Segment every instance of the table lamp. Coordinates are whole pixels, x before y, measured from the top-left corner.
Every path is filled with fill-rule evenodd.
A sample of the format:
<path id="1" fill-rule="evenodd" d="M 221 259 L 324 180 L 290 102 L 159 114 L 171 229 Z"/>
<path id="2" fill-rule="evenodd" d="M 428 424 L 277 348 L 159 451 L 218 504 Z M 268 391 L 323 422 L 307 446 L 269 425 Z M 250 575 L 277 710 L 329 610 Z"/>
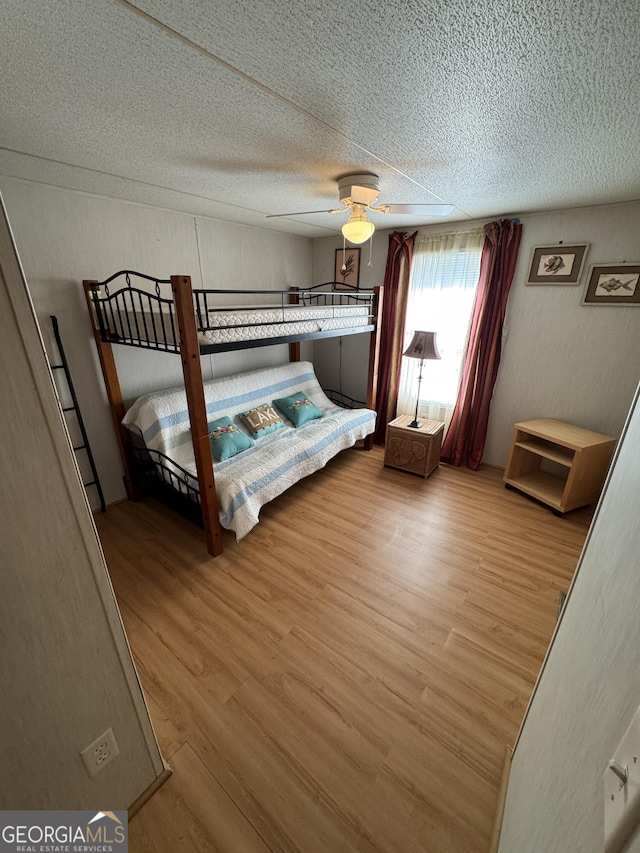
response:
<path id="1" fill-rule="evenodd" d="M 422 374 L 423 364 L 425 359 L 440 359 L 440 355 L 437 348 L 435 338 L 437 333 L 426 331 L 416 331 L 409 345 L 403 354 L 403 356 L 420 359 L 418 382 L 418 390 L 414 420 L 406 426 L 413 428 L 418 428 L 422 425 L 418 420 L 418 411 L 420 396 L 420 387 L 422 379 Z"/>

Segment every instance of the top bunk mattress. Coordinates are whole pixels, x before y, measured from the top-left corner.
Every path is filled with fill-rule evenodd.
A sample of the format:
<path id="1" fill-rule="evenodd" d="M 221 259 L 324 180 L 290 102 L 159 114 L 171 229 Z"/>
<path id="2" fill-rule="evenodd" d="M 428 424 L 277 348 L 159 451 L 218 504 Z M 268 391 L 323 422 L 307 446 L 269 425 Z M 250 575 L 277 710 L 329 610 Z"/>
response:
<path id="1" fill-rule="evenodd" d="M 206 312 L 206 321 L 198 329 L 198 343 L 203 347 L 214 345 L 224 346 L 239 343 L 302 335 L 314 335 L 332 331 L 364 329 L 372 323 L 369 306 L 365 304 L 310 305 L 298 305 L 250 307 L 233 307 Z M 137 305 L 125 303 L 116 309 L 111 308 L 104 311 L 102 322 L 112 341 L 139 346 L 148 346 L 177 351 L 179 347 L 177 321 L 170 309 L 159 311 L 140 310 Z"/>
<path id="2" fill-rule="evenodd" d="M 369 308 L 365 305 L 326 305 L 312 306 L 292 305 L 267 307 L 256 309 L 231 308 L 223 310 L 208 311 L 208 327 L 199 332 L 199 341 L 203 345 L 272 338 L 356 328 L 370 324 Z"/>

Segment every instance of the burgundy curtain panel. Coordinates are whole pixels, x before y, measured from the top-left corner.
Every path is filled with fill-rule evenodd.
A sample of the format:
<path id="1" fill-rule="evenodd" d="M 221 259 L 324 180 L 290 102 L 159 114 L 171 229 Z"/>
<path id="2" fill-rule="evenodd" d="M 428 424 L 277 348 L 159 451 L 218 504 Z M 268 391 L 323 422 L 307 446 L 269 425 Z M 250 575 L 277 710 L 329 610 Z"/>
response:
<path id="1" fill-rule="evenodd" d="M 485 225 L 485 240 L 482 253 L 479 281 L 463 368 L 460 389 L 441 455 L 441 461 L 457 466 L 467 465 L 470 469 L 477 470 L 481 462 L 486 439 L 491 399 L 497 377 L 501 354 L 502 330 L 521 238 L 522 224 L 505 219 Z"/>
<path id="2" fill-rule="evenodd" d="M 377 418 L 374 442 L 382 446 L 385 442 L 386 424 L 395 418 L 396 413 L 401 363 L 401 351 L 404 339 L 406 311 L 408 298 L 409 276 L 417 231 L 410 235 L 403 232 L 393 232 L 390 236 L 384 282 L 384 294 L 382 318 L 378 375 Z"/>

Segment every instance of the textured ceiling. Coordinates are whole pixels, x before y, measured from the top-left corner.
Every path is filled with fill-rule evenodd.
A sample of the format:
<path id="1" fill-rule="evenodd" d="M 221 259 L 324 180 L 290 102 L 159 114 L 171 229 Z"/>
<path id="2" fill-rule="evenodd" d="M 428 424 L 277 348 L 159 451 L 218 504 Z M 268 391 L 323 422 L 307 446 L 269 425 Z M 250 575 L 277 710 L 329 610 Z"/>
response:
<path id="1" fill-rule="evenodd" d="M 455 205 L 451 220 L 640 198 L 640 147 L 636 141 L 640 117 L 640 5 L 637 0 L 602 2 L 566 0 L 508 1 L 358 0 L 299 0 L 285 5 L 274 0 L 136 0 L 4 0 L 0 7 L 0 173 L 311 236 L 337 232 L 345 218 L 325 214 L 289 219 L 265 219 L 265 214 L 336 207 L 336 177 L 350 171 L 372 171 L 380 174 L 381 202 L 447 202 Z M 379 227 L 400 227 L 435 221 L 424 217 L 372 216 Z"/>

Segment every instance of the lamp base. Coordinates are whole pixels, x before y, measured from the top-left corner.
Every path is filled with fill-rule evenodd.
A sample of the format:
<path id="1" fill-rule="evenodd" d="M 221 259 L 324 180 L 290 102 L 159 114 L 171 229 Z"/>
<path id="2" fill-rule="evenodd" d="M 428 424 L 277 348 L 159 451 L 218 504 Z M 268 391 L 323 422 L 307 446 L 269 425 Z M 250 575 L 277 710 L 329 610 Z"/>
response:
<path id="1" fill-rule="evenodd" d="M 419 406 L 420 396 L 420 390 L 422 379 L 422 371 L 424 360 L 423 358 L 420 358 L 420 365 L 418 379 L 418 391 L 416 401 L 415 412 L 413 421 L 407 425 L 410 428 L 420 428 L 422 424 L 419 422 L 418 417 Z"/>

